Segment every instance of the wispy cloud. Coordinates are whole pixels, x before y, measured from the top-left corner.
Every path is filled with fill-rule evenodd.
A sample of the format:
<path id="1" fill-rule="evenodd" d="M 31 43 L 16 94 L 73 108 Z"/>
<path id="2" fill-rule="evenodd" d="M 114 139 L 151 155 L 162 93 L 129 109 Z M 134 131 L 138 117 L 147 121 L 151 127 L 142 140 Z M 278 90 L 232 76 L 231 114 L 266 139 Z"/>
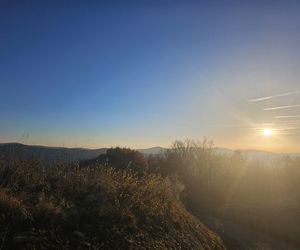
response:
<path id="1" fill-rule="evenodd" d="M 299 130 L 300 128 L 300 127 L 283 127 L 279 128 L 276 128 L 277 131 L 281 131 L 292 130 Z"/>
<path id="2" fill-rule="evenodd" d="M 251 99 L 247 101 L 249 102 L 256 102 L 268 100 L 275 98 L 287 96 L 298 94 L 300 93 L 300 91 L 295 91 L 291 92 L 288 92 L 274 95 L 270 96 L 262 97 L 254 99 Z"/>
<path id="3" fill-rule="evenodd" d="M 300 115 L 284 115 L 280 116 L 275 116 L 275 118 L 279 119 L 283 119 L 296 118 L 300 118 Z"/>
<path id="4" fill-rule="evenodd" d="M 280 124 L 299 124 L 300 122 L 300 120 L 285 120 L 284 119 L 276 121 Z"/>
<path id="5" fill-rule="evenodd" d="M 298 104 L 296 105 L 289 105 L 283 106 L 271 107 L 265 108 L 262 110 L 266 111 L 277 110 L 288 109 L 300 107 L 300 105 Z"/>

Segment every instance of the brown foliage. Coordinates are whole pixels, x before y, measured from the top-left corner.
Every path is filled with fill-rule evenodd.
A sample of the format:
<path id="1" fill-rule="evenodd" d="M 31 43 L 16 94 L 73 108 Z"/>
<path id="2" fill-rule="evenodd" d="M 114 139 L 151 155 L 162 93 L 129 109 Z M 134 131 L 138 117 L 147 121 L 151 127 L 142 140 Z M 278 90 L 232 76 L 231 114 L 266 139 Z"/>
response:
<path id="1" fill-rule="evenodd" d="M 27 161 L 0 162 L 0 198 L 1 240 L 2 248 L 11 249 L 167 249 L 181 248 L 186 249 L 223 249 L 224 247 L 220 239 L 186 211 L 179 198 L 178 182 L 171 178 L 163 178 L 154 174 L 138 174 L 131 170 L 118 170 L 100 165 L 82 168 L 66 166 L 43 167 L 40 163 Z"/>

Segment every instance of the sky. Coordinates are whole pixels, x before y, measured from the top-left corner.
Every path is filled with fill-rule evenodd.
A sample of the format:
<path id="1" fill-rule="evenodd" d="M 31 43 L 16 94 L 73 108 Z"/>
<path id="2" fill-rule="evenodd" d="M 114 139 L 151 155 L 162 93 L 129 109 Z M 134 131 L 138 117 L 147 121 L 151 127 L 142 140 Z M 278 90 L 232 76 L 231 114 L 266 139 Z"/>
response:
<path id="1" fill-rule="evenodd" d="M 0 6 L 0 142 L 16 142 L 54 146 L 98 148 L 117 145 L 138 148 L 157 146 L 168 146 L 177 139 L 192 138 L 198 140 L 205 138 L 212 140 L 216 146 L 238 149 L 257 149 L 278 152 L 300 152 L 300 106 L 300 33 L 300 1 L 186 1 L 166 0 L 156 1 L 1 1 Z M 264 128 L 272 128 L 272 136 L 263 136 Z"/>

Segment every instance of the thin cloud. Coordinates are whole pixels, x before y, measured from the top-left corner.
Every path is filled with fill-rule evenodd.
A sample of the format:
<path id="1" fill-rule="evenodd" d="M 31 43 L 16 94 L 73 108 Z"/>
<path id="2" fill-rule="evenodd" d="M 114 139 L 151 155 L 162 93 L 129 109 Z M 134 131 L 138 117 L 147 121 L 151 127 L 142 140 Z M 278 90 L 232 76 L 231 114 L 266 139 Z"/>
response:
<path id="1" fill-rule="evenodd" d="M 271 99 L 274 97 L 272 96 L 267 96 L 269 97 L 264 97 L 255 99 L 251 99 L 247 101 L 249 102 L 257 102 Z"/>
<path id="2" fill-rule="evenodd" d="M 296 124 L 300 123 L 300 120 L 281 120 L 277 121 L 279 124 Z"/>
<path id="3" fill-rule="evenodd" d="M 294 130 L 299 130 L 300 128 L 300 127 L 279 127 L 281 128 L 277 128 L 275 129 L 279 131 Z"/>
<path id="4" fill-rule="evenodd" d="M 284 115 L 282 116 L 275 116 L 276 119 L 283 119 L 296 118 L 300 118 L 300 115 Z"/>
<path id="5" fill-rule="evenodd" d="M 256 102 L 268 100 L 279 97 L 283 97 L 292 95 L 299 94 L 300 92 L 300 91 L 294 91 L 292 92 L 288 92 L 275 95 L 263 97 L 258 98 L 254 99 L 251 99 L 247 101 L 249 102 Z"/>
<path id="6" fill-rule="evenodd" d="M 265 108 L 262 110 L 266 111 L 277 110 L 288 109 L 300 107 L 300 105 L 298 104 L 296 105 L 291 105 L 283 106 L 271 107 Z"/>

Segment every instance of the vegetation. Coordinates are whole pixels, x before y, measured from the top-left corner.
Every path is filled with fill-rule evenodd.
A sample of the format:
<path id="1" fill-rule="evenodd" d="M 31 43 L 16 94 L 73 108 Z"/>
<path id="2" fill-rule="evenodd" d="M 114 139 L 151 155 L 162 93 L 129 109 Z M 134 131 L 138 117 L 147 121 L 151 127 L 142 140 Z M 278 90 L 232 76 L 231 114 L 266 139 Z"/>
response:
<path id="1" fill-rule="evenodd" d="M 123 148 L 117 147 L 115 148 L 111 148 L 106 151 L 106 153 L 102 154 L 97 157 L 93 159 L 84 160 L 80 162 L 80 166 L 88 166 L 97 164 L 110 166 L 114 166 L 115 168 L 124 170 L 125 169 L 129 169 L 139 173 L 141 173 L 148 170 L 148 162 L 145 158 L 140 152 L 126 148 Z"/>
<path id="2" fill-rule="evenodd" d="M 149 163 L 149 167 L 155 172 L 158 172 L 165 176 L 169 176 L 174 175 L 178 176 L 180 182 L 184 184 L 185 188 L 182 194 L 182 199 L 190 211 L 200 216 L 206 215 L 218 217 L 232 221 L 238 222 L 274 236 L 300 247 L 300 181 L 300 159 L 287 157 L 283 158 L 272 165 L 267 165 L 262 162 L 255 160 L 248 160 L 243 157 L 241 153 L 237 151 L 232 155 L 223 155 L 217 152 L 214 148 L 212 142 L 206 140 L 199 142 L 191 140 L 176 141 L 163 157 L 153 157 Z"/>
<path id="3" fill-rule="evenodd" d="M 218 236 L 198 221 L 206 216 L 239 223 L 300 247 L 300 194 L 300 159 L 286 157 L 271 165 L 255 160 L 248 160 L 238 151 L 231 155 L 218 153 L 210 141 L 197 142 L 192 140 L 177 141 L 161 156 L 145 156 L 134 150 L 118 148 L 107 149 L 106 153 L 90 160 L 81 161 L 79 165 L 44 165 L 40 162 L 31 160 L 1 160 L 0 165 L 0 228 L 2 248 L 19 249 L 17 248 L 40 249 L 56 248 L 65 249 L 225 249 L 224 245 Z"/>
<path id="4" fill-rule="evenodd" d="M 50 167 L 44 166 L 39 161 L 8 161 L 2 160 L 0 164 L 0 217 L 1 249 L 224 249 L 224 245 L 218 236 L 208 229 L 190 214 L 186 210 L 180 200 L 180 186 L 176 178 L 164 178 L 156 174 L 146 173 L 137 173 L 130 169 L 118 169 L 99 164 L 82 167 L 58 165 Z M 122 156 L 121 149 L 108 151 L 108 157 L 115 153 Z M 128 156 L 129 150 L 124 150 L 124 156 Z"/>

